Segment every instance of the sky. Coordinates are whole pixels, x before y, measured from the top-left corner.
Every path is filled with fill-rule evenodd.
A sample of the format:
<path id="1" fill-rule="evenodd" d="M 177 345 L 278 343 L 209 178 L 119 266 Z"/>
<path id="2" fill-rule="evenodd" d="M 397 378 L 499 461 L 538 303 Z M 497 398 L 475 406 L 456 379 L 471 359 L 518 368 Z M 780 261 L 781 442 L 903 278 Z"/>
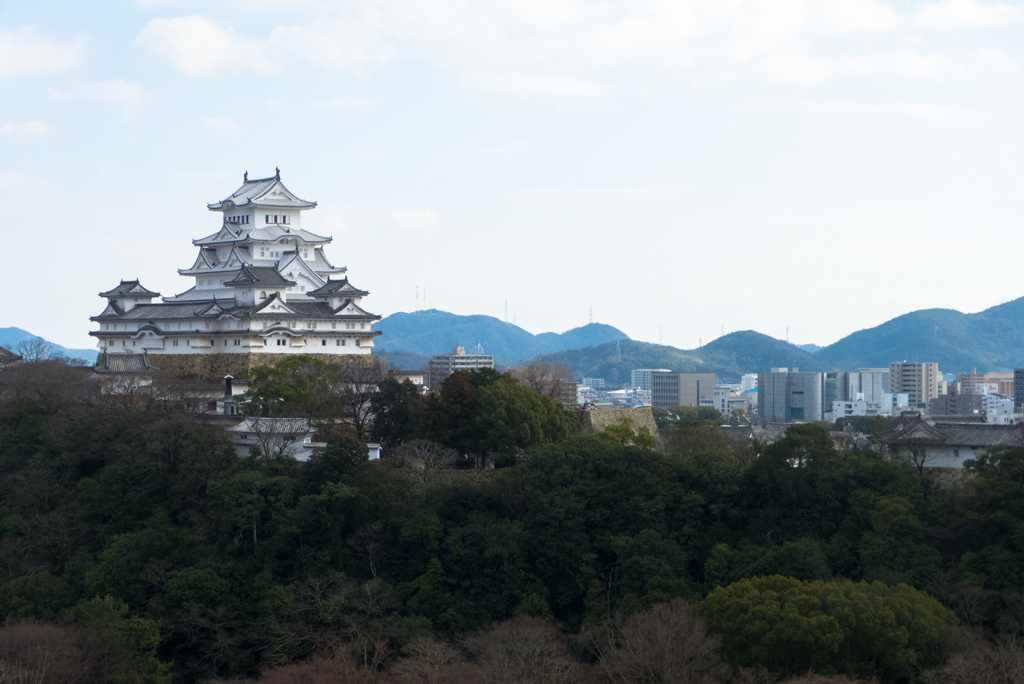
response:
<path id="1" fill-rule="evenodd" d="M 197 257 L 191 241 L 217 231 L 220 215 L 206 210 L 250 177 L 280 174 L 288 189 L 319 206 L 303 216 L 303 228 L 334 237 L 327 256 L 370 294 L 363 304 L 380 315 L 426 307 L 506 318 L 531 332 L 562 331 L 594 321 L 616 326 L 632 338 L 690 349 L 731 331 L 752 329 L 796 343 L 826 344 L 914 309 L 942 307 L 974 312 L 1024 295 L 1017 264 L 1024 242 L 1021 217 L 1024 146 L 1024 4 L 1014 2 L 837 0 L 364 0 L 161 0 L 69 2 L 9 0 L 0 3 L 0 282 L 0 327 L 17 326 L 74 349 L 94 347 L 89 319 L 104 309 L 97 294 L 128 278 L 169 296 L 193 283 L 177 274 Z"/>

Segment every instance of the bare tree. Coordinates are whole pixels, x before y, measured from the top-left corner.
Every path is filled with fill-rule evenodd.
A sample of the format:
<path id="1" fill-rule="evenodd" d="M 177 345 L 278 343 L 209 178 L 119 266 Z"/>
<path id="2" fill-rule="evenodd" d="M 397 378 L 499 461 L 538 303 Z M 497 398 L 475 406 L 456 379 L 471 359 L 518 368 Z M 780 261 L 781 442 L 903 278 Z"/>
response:
<path id="1" fill-rule="evenodd" d="M 388 378 L 388 369 L 381 364 L 373 363 L 369 365 L 349 365 L 343 367 L 341 375 L 343 386 L 337 389 L 343 410 L 344 418 L 354 426 L 357 438 L 365 443 L 372 421 L 371 400 L 378 391 L 379 384 Z"/>
<path id="2" fill-rule="evenodd" d="M 487 684 L 500 682 L 506 684 L 575 684 L 586 680 L 587 669 L 573 658 L 563 637 L 549 622 L 540 618 L 520 616 L 496 624 L 481 634 L 469 640 L 469 645 L 480 667 L 483 682 Z"/>
<path id="3" fill-rule="evenodd" d="M 309 424 L 307 418 L 277 418 L 258 416 L 245 417 L 243 425 L 256 438 L 261 457 L 266 458 L 283 455 L 293 455 L 297 448 L 302 444 L 309 432 Z"/>
<path id="4" fill-rule="evenodd" d="M 16 345 L 15 352 L 21 356 L 23 360 L 30 363 L 32 362 L 56 360 L 65 356 L 58 352 L 53 344 L 39 337 L 27 340 L 24 340 Z"/>
<path id="5" fill-rule="evenodd" d="M 964 643 L 959 645 L 958 651 L 951 656 L 947 664 L 941 667 L 921 673 L 920 680 L 926 684 L 1019 684 L 1024 678 L 1024 641 L 1018 636 L 1001 636 L 993 643 L 988 642 L 978 633 L 970 632 Z"/>
<path id="6" fill-rule="evenodd" d="M 565 364 L 540 361 L 531 361 L 520 364 L 513 372 L 513 376 L 521 383 L 562 404 L 575 404 L 574 386 L 572 372 Z"/>
<path id="7" fill-rule="evenodd" d="M 358 669 L 357 664 L 343 648 L 337 647 L 328 652 L 316 654 L 306 660 L 270 669 L 264 672 L 256 682 L 260 684 L 371 684 L 381 680 L 376 672 Z"/>
<path id="8" fill-rule="evenodd" d="M 705 624 L 693 614 L 688 603 L 679 597 L 668 603 L 658 604 L 646 611 L 634 614 L 618 625 L 612 624 L 602 644 L 598 646 L 599 662 L 611 681 L 657 684 L 714 684 L 728 680 L 729 669 L 721 658 L 719 639 L 709 635 Z"/>
<path id="9" fill-rule="evenodd" d="M 89 653 L 89 645 L 78 629 L 47 623 L 23 622 L 6 626 L 0 630 L 0 681 L 4 684 L 86 684 L 100 679 L 99 665 Z"/>
<path id="10" fill-rule="evenodd" d="M 436 442 L 423 439 L 419 439 L 408 442 L 398 449 L 395 457 L 404 465 L 420 469 L 423 482 L 426 483 L 431 473 L 437 470 L 450 468 L 459 458 L 459 452 Z"/>
<path id="11" fill-rule="evenodd" d="M 389 684 L 466 684 L 479 681 L 480 676 L 478 668 L 466 662 L 460 652 L 446 643 L 423 637 L 419 637 L 412 640 L 404 649 L 408 655 L 391 667 L 386 680 Z"/>

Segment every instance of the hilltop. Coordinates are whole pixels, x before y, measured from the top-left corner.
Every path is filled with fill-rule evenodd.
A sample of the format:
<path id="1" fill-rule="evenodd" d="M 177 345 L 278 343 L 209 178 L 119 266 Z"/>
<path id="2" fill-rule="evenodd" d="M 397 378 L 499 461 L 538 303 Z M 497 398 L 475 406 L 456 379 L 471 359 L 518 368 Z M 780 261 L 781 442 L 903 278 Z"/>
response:
<path id="1" fill-rule="evenodd" d="M 1024 297 L 970 315 L 950 309 L 926 309 L 905 314 L 875 327 L 856 332 L 817 352 L 815 356 L 822 361 L 845 370 L 855 370 L 862 367 L 886 367 L 890 362 L 900 360 L 938 362 L 940 370 L 947 372 L 964 372 L 976 367 L 979 372 L 1004 371 L 1024 366 Z"/>
<path id="2" fill-rule="evenodd" d="M 0 346 L 4 346 L 16 351 L 17 346 L 23 342 L 40 340 L 50 345 L 53 350 L 70 358 L 81 359 L 91 364 L 96 361 L 97 353 L 96 349 L 70 349 L 48 341 L 25 330 L 15 327 L 0 328 Z"/>
<path id="3" fill-rule="evenodd" d="M 407 313 L 395 313 L 383 319 L 373 327 L 385 333 L 377 341 L 377 353 L 392 355 L 398 351 L 424 355 L 449 353 L 452 347 L 464 346 L 467 353 L 475 353 L 478 344 L 482 346 L 485 354 L 492 354 L 498 362 L 512 363 L 561 350 L 599 344 L 616 339 L 629 339 L 625 333 L 609 325 L 593 323 L 559 334 L 550 332 L 535 335 L 517 326 L 486 315 L 464 316 L 434 309 Z"/>
<path id="4" fill-rule="evenodd" d="M 706 371 L 717 373 L 719 381 L 738 382 L 743 373 L 764 372 L 773 367 L 796 367 L 803 371 L 832 371 L 831 365 L 796 346 L 753 331 L 742 331 L 728 334 L 698 349 L 682 350 L 674 347 L 630 340 L 612 341 L 580 349 L 562 351 L 540 356 L 538 360 L 567 364 L 575 378 L 588 377 L 602 377 L 612 386 L 629 384 L 631 370 L 638 368 L 662 368 L 682 372 Z"/>

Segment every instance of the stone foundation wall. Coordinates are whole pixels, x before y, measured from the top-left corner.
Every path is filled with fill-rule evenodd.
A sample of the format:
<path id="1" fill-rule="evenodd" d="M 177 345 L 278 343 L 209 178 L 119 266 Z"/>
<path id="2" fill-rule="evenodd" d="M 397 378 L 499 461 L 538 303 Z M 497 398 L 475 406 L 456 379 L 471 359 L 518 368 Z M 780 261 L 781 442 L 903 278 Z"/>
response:
<path id="1" fill-rule="evenodd" d="M 972 476 L 967 471 L 961 468 L 941 467 L 931 467 L 925 466 L 922 470 L 922 475 L 933 482 L 937 486 L 941 488 L 949 488 L 962 486 Z"/>
<path id="2" fill-rule="evenodd" d="M 181 377 L 194 377 L 206 380 L 217 380 L 229 374 L 237 378 L 246 377 L 251 369 L 258 366 L 274 366 L 293 355 L 260 353 L 240 354 L 151 354 L 149 358 L 150 364 L 170 375 Z M 354 366 L 368 366 L 381 359 L 386 365 L 386 357 L 375 357 L 361 353 L 360 355 L 330 355 L 327 360 Z M 310 355 L 322 359 L 326 355 Z"/>
<path id="3" fill-rule="evenodd" d="M 593 434 L 603 431 L 606 427 L 620 423 L 624 418 L 635 431 L 640 427 L 647 427 L 653 437 L 658 435 L 657 427 L 650 407 L 640 407 L 631 409 L 593 409 L 589 410 L 583 409 L 577 411 L 581 426 L 581 434 Z"/>

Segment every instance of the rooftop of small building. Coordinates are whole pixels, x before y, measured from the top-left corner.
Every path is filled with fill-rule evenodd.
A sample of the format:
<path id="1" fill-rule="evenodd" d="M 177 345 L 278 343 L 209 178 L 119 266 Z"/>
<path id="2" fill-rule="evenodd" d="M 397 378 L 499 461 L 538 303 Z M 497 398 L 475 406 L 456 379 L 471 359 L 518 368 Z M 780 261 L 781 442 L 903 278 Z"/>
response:
<path id="1" fill-rule="evenodd" d="M 127 281 L 122 280 L 118 286 L 108 291 L 99 293 L 100 297 L 114 297 L 137 296 L 155 297 L 160 296 L 158 292 L 150 291 L 140 284 L 139 279 Z"/>
<path id="2" fill-rule="evenodd" d="M 248 179 L 248 171 L 243 176 L 243 184 L 227 198 L 218 202 L 208 204 L 208 208 L 213 211 L 224 211 L 236 207 L 259 206 L 304 209 L 316 207 L 316 202 L 301 199 L 285 187 L 281 180 L 280 171 L 278 167 L 275 176 L 266 178 L 254 179 Z"/>
<path id="3" fill-rule="evenodd" d="M 100 352 L 93 370 L 98 373 L 151 373 L 156 372 L 150 363 L 148 356 L 145 352 L 139 353 L 126 353 Z"/>

